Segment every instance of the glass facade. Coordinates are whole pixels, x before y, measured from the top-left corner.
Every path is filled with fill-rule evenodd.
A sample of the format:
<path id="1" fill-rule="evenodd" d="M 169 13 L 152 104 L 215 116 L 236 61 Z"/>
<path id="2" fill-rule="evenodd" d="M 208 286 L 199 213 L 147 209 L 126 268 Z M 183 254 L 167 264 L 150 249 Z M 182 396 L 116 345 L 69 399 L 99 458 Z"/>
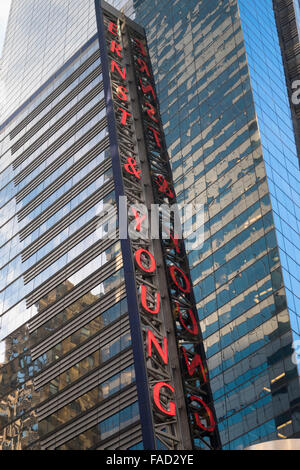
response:
<path id="1" fill-rule="evenodd" d="M 97 31 L 94 0 L 79 0 L 75 2 L 71 0 L 13 0 L 12 3 L 1 63 L 1 105 L 0 114 L 1 122 L 10 116 L 28 98 L 41 86 L 46 82 L 55 70 L 64 65 Z M 112 0 L 110 3 L 117 8 L 124 8 L 126 15 L 133 17 L 132 0 Z"/>
<path id="2" fill-rule="evenodd" d="M 49 1 L 45 0 L 40 1 L 32 0 L 18 0 L 12 2 L 8 28 L 5 41 L 1 69 L 5 95 L 1 115 L 3 119 L 7 117 L 41 86 L 57 68 L 63 65 L 96 31 L 96 26 L 93 2 L 80 1 L 74 2 L 68 0 L 63 2 L 54 0 Z"/>
<path id="3" fill-rule="evenodd" d="M 2 78 L 6 86 L 0 142 L 0 234 L 1 382 L 0 449 L 57 449 L 122 448 L 139 449 L 143 447 L 140 427 L 120 244 L 100 244 L 95 236 L 97 205 L 114 202 L 114 184 L 111 170 L 99 48 L 96 38 L 94 0 L 71 2 L 21 0 L 13 2 L 2 65 Z M 299 371 L 293 358 L 294 342 L 300 340 L 300 304 L 299 287 L 300 175 L 289 98 L 272 0 L 252 0 L 250 9 L 247 0 L 172 0 L 172 9 L 169 0 L 110 0 L 110 4 L 126 13 L 146 30 L 178 202 L 204 204 L 205 242 L 187 251 L 207 358 L 221 441 L 224 449 L 241 449 L 259 442 L 300 436 Z M 107 221 L 103 219 L 103 230 L 107 230 Z"/>
<path id="4" fill-rule="evenodd" d="M 252 2 L 229 0 L 225 1 L 173 1 L 171 11 L 168 1 L 135 0 L 136 21 L 145 26 L 160 100 L 160 105 L 178 198 L 184 204 L 194 201 L 205 205 L 205 240 L 203 246 L 189 253 L 191 270 L 208 359 L 208 363 L 223 449 L 239 449 L 256 442 L 297 436 L 299 432 L 299 380 L 296 365 L 291 361 L 293 340 L 297 339 L 299 306 L 299 263 L 299 170 L 291 117 L 272 1 Z"/>
<path id="5" fill-rule="evenodd" d="M 291 2 L 288 0 L 274 0 L 273 4 L 275 13 L 276 23 L 281 51 L 282 53 L 284 69 L 288 90 L 288 95 L 290 103 L 294 128 L 294 132 L 296 144 L 298 151 L 298 159 L 300 152 L 300 126 L 299 85 L 300 85 L 298 71 L 300 63 L 300 58 L 298 53 L 300 41 L 300 5 L 299 0 L 294 0 Z"/>
<path id="6" fill-rule="evenodd" d="M 86 449 L 109 442 L 117 436 L 120 442 L 127 427 L 134 422 L 136 437 L 125 438 L 125 448 L 142 442 L 136 400 L 135 380 L 120 241 L 103 238 L 99 240 L 98 231 L 106 235 L 109 229 L 108 218 L 115 217 L 115 198 L 110 156 L 98 38 L 94 35 L 23 105 L 19 111 L 3 125 L 1 131 L 1 230 L 0 298 L 1 302 L 1 360 L 0 373 L 1 415 L 0 446 L 1 450 L 72 448 L 73 441 L 80 442 L 80 449 Z M 106 203 L 111 204 L 112 214 L 100 213 Z M 91 433 L 93 440 L 87 438 Z"/>
<path id="7" fill-rule="evenodd" d="M 247 8 L 246 2 L 240 0 L 239 4 L 241 20 L 245 42 L 255 105 L 258 120 L 270 195 L 275 223 L 277 238 L 291 324 L 293 332 L 299 335 L 298 317 L 300 313 L 300 256 L 299 243 L 300 221 L 300 176 L 297 155 L 286 87 L 280 86 L 284 84 L 284 71 L 281 59 L 279 44 L 271 1 L 261 4 L 254 1 L 254 7 L 251 12 Z M 264 29 L 262 34 L 259 26 L 262 22 L 264 17 Z"/>

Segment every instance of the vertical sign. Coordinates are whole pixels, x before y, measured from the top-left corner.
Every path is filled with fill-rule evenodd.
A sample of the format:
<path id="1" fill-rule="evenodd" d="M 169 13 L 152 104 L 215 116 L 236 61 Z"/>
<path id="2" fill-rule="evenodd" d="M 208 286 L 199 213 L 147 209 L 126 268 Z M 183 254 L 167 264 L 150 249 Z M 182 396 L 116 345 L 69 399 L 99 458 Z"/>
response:
<path id="1" fill-rule="evenodd" d="M 203 345 L 183 241 L 179 239 L 174 228 L 176 214 L 170 218 L 170 223 L 166 224 L 161 209 L 176 204 L 176 200 L 161 122 L 148 49 L 142 29 L 127 20 L 106 4 L 104 11 L 96 0 L 96 6 L 102 66 L 105 87 L 111 153 L 119 211 L 119 230 L 121 238 L 133 349 L 134 355 L 143 439 L 146 448 L 189 449 L 196 447 L 198 438 L 209 448 L 221 448 L 216 426 Z M 153 217 L 157 211 L 158 219 Z"/>

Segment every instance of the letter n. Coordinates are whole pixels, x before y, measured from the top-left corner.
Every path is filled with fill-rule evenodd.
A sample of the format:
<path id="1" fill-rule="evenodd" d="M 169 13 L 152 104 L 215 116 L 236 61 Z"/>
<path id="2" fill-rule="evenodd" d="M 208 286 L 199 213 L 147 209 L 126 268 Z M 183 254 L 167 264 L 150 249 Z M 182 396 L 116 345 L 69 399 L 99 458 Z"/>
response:
<path id="1" fill-rule="evenodd" d="M 118 64 L 113 60 L 112 61 L 112 72 L 116 71 L 114 70 L 116 69 L 122 78 L 125 80 L 126 76 L 126 69 L 125 67 L 121 70 Z"/>
<path id="2" fill-rule="evenodd" d="M 152 344 L 154 345 L 156 349 L 164 363 L 164 364 L 168 364 L 168 356 L 167 343 L 167 339 L 168 338 L 164 337 L 164 351 L 162 348 L 154 335 L 151 330 L 148 330 L 148 356 L 152 358 Z"/>

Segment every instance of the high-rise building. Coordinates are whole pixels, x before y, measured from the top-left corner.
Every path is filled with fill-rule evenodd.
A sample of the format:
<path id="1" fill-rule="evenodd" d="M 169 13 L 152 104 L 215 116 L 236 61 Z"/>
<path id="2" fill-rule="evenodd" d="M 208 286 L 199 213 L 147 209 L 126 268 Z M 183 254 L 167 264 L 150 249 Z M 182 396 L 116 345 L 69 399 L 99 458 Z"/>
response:
<path id="1" fill-rule="evenodd" d="M 167 219 L 169 205 L 176 202 L 149 55 L 143 29 L 106 3 L 96 2 L 97 33 L 85 44 L 2 124 L 1 184 L 2 208 L 1 333 L 2 337 L 1 398 L 1 449 L 89 449 L 126 448 L 164 449 L 221 448 L 202 339 L 183 241 L 175 224 L 179 217 L 173 210 Z M 150 211 L 147 221 L 143 209 Z M 159 226 L 166 237 L 159 236 Z M 152 218 L 157 208 L 157 219 Z"/>
<path id="2" fill-rule="evenodd" d="M 213 1 L 172 2 L 172 11 L 167 10 L 169 2 L 136 1 L 137 21 L 145 25 L 160 99 L 161 110 L 178 198 L 186 203 L 197 198 L 205 205 L 205 243 L 198 256 L 194 250 L 190 255 L 190 264 L 206 348 L 211 381 L 222 444 L 225 449 L 244 448 L 251 443 L 299 435 L 299 379 L 296 356 L 292 357 L 294 342 L 299 339 L 299 191 L 299 167 L 282 58 L 272 1 L 243 1 Z"/>
<path id="3" fill-rule="evenodd" d="M 300 49 L 300 4 L 299 0 L 274 0 L 273 2 L 277 27 L 279 36 L 279 40 L 282 52 L 283 62 L 288 88 L 288 95 L 290 102 L 292 116 L 295 134 L 295 138 L 299 157 L 300 153 L 300 103 L 299 94 L 300 82 L 299 78 L 300 66 L 299 47 Z"/>
<path id="4" fill-rule="evenodd" d="M 299 2 L 246 0 L 123 0 L 108 2 L 124 11 L 145 29 L 154 74 L 162 119 L 178 202 L 184 205 L 193 203 L 204 206 L 204 243 L 186 248 L 208 366 L 208 395 L 212 393 L 218 430 L 213 438 L 209 435 L 192 438 L 197 422 L 186 415 L 192 445 L 202 448 L 206 444 L 218 447 L 219 435 L 223 449 L 239 449 L 264 441 L 299 437 L 299 372 L 297 350 L 300 338 L 299 258 L 300 203 L 299 166 L 296 147 L 298 119 L 291 86 L 297 78 L 298 24 Z M 3 448 L 23 447 L 35 441 L 44 448 L 142 448 L 149 437 L 141 434 L 148 418 L 139 419 L 137 359 L 127 307 L 130 277 L 123 266 L 124 242 L 100 247 L 97 261 L 82 267 L 82 260 L 94 259 L 96 203 L 115 203 L 116 168 L 110 164 L 115 125 L 110 121 L 110 103 L 104 101 L 108 87 L 99 59 L 98 34 L 102 40 L 93 2 L 46 1 L 43 9 L 38 0 L 13 1 L 2 65 L 2 75 L 6 88 L 1 156 L 1 243 L 2 283 L 1 287 L 3 355 L 1 405 Z M 85 313 L 91 311 L 98 315 L 97 322 L 87 326 Z M 132 114 L 130 108 L 121 105 L 121 120 Z M 85 376 L 98 381 L 97 390 L 88 387 Z M 178 347 L 170 344 L 169 352 L 176 364 Z M 137 93 L 135 101 L 150 110 Z M 186 419 L 183 415 L 178 428 L 185 429 Z M 130 60 L 116 71 L 121 76 Z M 156 433 L 167 432 L 152 423 Z M 155 144 L 158 132 L 154 124 L 153 139 Z M 166 330 L 159 333 L 162 346 Z M 118 390 L 118 400 L 108 397 Z M 207 412 L 206 428 L 212 423 Z M 141 80 L 140 92 L 148 86 Z M 108 369 L 100 366 L 110 359 Z M 173 381 L 181 388 L 179 376 Z M 140 373 L 149 374 L 146 366 Z M 117 45 L 111 52 L 118 55 Z"/>

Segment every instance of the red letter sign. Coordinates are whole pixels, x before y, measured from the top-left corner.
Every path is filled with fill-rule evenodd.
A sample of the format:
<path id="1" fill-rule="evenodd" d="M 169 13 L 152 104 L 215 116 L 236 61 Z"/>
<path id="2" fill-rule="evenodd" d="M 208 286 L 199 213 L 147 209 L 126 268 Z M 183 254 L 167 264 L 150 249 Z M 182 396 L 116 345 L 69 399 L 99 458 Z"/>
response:
<path id="1" fill-rule="evenodd" d="M 170 389 L 174 394 L 175 390 L 171 385 L 170 385 L 164 382 L 159 382 L 154 386 L 153 393 L 153 398 L 156 405 L 159 410 L 164 414 L 170 416 L 175 416 L 176 412 L 176 406 L 174 402 L 170 402 L 170 409 L 166 410 L 162 405 L 160 401 L 160 396 L 159 398 L 160 390 L 164 387 Z"/>
<path id="2" fill-rule="evenodd" d="M 116 90 L 116 91 L 118 98 L 122 100 L 123 101 L 127 101 L 128 99 L 127 93 L 128 93 L 127 89 L 126 88 L 122 86 L 118 86 Z"/>
<path id="3" fill-rule="evenodd" d="M 140 66 L 140 72 L 145 72 L 150 79 L 150 75 L 147 64 L 141 59 L 139 58 L 137 58 L 137 60 Z"/>
<path id="4" fill-rule="evenodd" d="M 212 412 L 208 406 L 203 400 L 196 396 L 192 395 L 191 394 L 190 398 L 192 401 L 194 400 L 200 403 L 204 408 L 207 413 L 210 423 L 209 427 L 205 427 L 201 422 L 199 414 L 199 412 L 194 412 L 194 416 L 197 426 L 206 431 L 213 432 L 215 428 L 215 420 L 214 420 Z"/>
<path id="5" fill-rule="evenodd" d="M 121 122 L 123 126 L 125 126 L 127 122 L 127 117 L 132 115 L 124 109 L 120 107 L 119 106 L 119 110 L 123 111 L 122 112 L 122 118 Z"/>
<path id="6" fill-rule="evenodd" d="M 161 147 L 160 138 L 159 140 L 160 133 L 154 129 L 152 127 L 148 126 L 148 130 L 149 128 L 153 133 L 155 140 L 156 144 L 160 149 Z"/>
<path id="7" fill-rule="evenodd" d="M 147 273 L 152 273 L 155 271 L 156 267 L 156 262 L 154 257 L 148 250 L 141 248 L 137 250 L 135 254 L 135 258 L 137 263 L 140 268 L 141 269 Z M 143 253 L 147 255 L 150 259 L 150 267 L 148 268 L 143 264 L 141 260 L 141 256 Z"/>
<path id="8" fill-rule="evenodd" d="M 154 314 L 158 314 L 158 313 L 160 309 L 160 296 L 159 292 L 156 292 L 156 308 L 153 310 L 150 309 L 147 304 L 147 286 L 143 284 L 141 286 L 141 302 L 144 309 L 149 313 Z"/>
<path id="9" fill-rule="evenodd" d="M 150 119 L 157 123 L 159 121 L 154 117 L 155 115 L 155 109 L 149 102 L 145 102 L 145 106 L 149 107 L 148 108 L 147 111 L 146 111 Z"/>
<path id="10" fill-rule="evenodd" d="M 112 22 L 110 22 L 108 28 L 108 29 L 112 34 L 117 35 L 117 25 Z"/>
<path id="11" fill-rule="evenodd" d="M 207 380 L 204 369 L 201 359 L 200 355 L 198 354 L 195 355 L 191 363 L 189 361 L 186 351 L 185 347 L 182 346 L 181 349 L 183 353 L 185 361 L 185 362 L 189 375 L 192 376 L 195 374 L 196 368 L 200 367 L 202 375 L 204 382 L 207 382 Z"/>
<path id="12" fill-rule="evenodd" d="M 116 68 L 121 77 L 125 80 L 126 76 L 126 69 L 125 67 L 121 70 L 118 64 L 113 60 L 112 61 L 112 72 L 114 72 Z"/>
<path id="13" fill-rule="evenodd" d="M 110 51 L 114 53 L 115 51 L 117 55 L 121 58 L 122 58 L 121 52 L 122 48 L 122 47 L 113 40 L 111 43 Z"/>
<path id="14" fill-rule="evenodd" d="M 139 232 L 141 231 L 141 226 L 142 222 L 146 219 L 146 215 L 144 215 L 140 216 L 138 211 L 135 208 L 131 207 L 133 213 L 136 220 L 136 225 L 135 230 Z"/>
<path id="15" fill-rule="evenodd" d="M 132 157 L 128 157 L 127 163 L 124 166 L 125 170 L 130 174 L 135 176 L 139 179 L 141 178 L 140 173 L 141 175 L 141 170 L 136 169 L 137 164 L 136 160 Z"/>
<path id="16" fill-rule="evenodd" d="M 161 346 L 160 346 L 157 340 L 151 330 L 148 330 L 148 356 L 152 358 L 152 343 L 153 343 L 157 351 L 165 364 L 168 364 L 168 358 L 167 343 L 167 339 L 168 338 L 164 337 L 164 348 L 164 352 Z"/>
<path id="17" fill-rule="evenodd" d="M 176 303 L 176 307 L 178 312 L 179 318 L 181 324 L 187 331 L 193 335 L 198 335 L 199 331 L 198 325 L 194 314 L 191 309 L 188 309 L 188 311 L 189 317 L 192 323 L 192 329 L 187 327 L 182 316 L 179 305 L 180 304 Z"/>
<path id="18" fill-rule="evenodd" d="M 134 39 L 138 46 L 141 52 L 144 56 L 147 56 L 147 54 L 143 44 L 142 43 L 142 42 L 135 38 Z"/>
<path id="19" fill-rule="evenodd" d="M 186 275 L 181 269 L 174 265 L 170 267 L 170 274 L 173 281 L 180 290 L 185 293 L 190 293 L 191 291 L 191 286 L 189 281 Z M 178 281 L 176 277 L 175 271 L 179 272 L 184 280 L 185 286 L 186 287 L 181 286 Z"/>
<path id="20" fill-rule="evenodd" d="M 151 84 L 149 84 L 144 87 L 143 83 L 141 79 L 139 79 L 141 87 L 142 90 L 144 94 L 148 94 L 150 92 L 152 95 L 154 100 L 156 100 L 156 98 L 153 88 Z"/>

